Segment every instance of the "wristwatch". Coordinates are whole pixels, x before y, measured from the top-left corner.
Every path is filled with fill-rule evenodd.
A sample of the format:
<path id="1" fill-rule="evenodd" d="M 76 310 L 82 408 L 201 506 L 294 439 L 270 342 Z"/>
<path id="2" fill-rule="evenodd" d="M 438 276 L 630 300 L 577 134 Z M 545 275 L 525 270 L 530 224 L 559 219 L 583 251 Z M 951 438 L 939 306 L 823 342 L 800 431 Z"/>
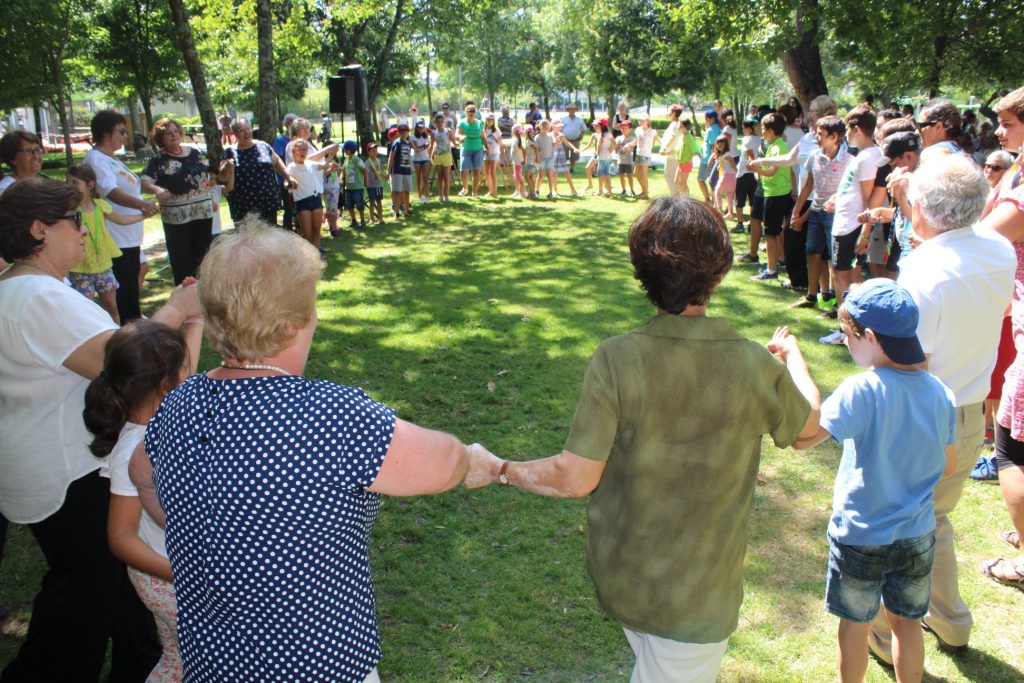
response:
<path id="1" fill-rule="evenodd" d="M 510 480 L 508 476 L 508 469 L 510 465 L 510 461 L 504 461 L 501 467 L 499 472 L 498 479 L 501 484 L 506 486 L 510 485 Z"/>

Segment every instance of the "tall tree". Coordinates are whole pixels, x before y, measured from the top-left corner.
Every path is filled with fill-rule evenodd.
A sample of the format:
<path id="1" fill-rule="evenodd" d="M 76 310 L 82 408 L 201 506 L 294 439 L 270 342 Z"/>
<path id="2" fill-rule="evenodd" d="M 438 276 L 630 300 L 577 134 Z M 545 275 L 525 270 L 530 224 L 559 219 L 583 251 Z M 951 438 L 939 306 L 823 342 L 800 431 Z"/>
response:
<path id="1" fill-rule="evenodd" d="M 272 144 L 276 133 L 277 123 L 280 119 L 277 104 L 276 82 L 274 68 L 273 23 L 271 0 L 256 0 L 258 71 L 258 85 L 256 114 L 260 123 L 259 135 L 262 140 Z"/>
<path id="2" fill-rule="evenodd" d="M 72 160 L 69 107 L 73 83 L 80 74 L 79 65 L 73 58 L 82 53 L 81 39 L 85 34 L 85 7 L 77 0 L 51 0 L 45 3 L 32 0 L 5 0 L 0 6 L 0 25 L 6 27 L 0 45 L 0 62 L 5 66 L 0 72 L 13 72 L 0 75 L 0 90 L 10 87 L 9 97 L 19 105 L 45 102 L 57 111 L 65 145 L 66 162 L 70 167 Z"/>
<path id="3" fill-rule="evenodd" d="M 175 93 L 178 87 L 183 65 L 181 53 L 175 41 L 176 36 L 168 5 L 164 0 L 105 0 L 97 5 L 93 22 L 96 28 L 91 41 L 93 58 L 99 75 L 110 94 L 119 99 L 128 99 L 131 94 L 141 101 L 148 128 L 154 123 L 152 103 L 155 96 Z"/>
<path id="4" fill-rule="evenodd" d="M 179 46 L 187 68 L 202 123 L 208 158 L 212 164 L 218 163 L 223 154 L 218 123 L 210 96 L 203 65 L 200 59 L 190 25 L 190 16 L 182 0 L 168 0 Z"/>

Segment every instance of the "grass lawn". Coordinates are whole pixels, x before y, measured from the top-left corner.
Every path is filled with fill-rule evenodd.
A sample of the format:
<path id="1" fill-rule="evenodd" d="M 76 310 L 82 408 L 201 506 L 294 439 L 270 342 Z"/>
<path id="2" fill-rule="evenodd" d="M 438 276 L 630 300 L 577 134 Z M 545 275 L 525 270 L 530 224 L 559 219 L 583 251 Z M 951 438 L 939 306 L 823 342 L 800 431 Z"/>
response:
<path id="1" fill-rule="evenodd" d="M 529 459 L 559 452 L 567 435 L 586 362 L 602 339 L 639 327 L 653 312 L 631 275 L 626 238 L 628 227 L 645 203 L 636 200 L 584 198 L 529 202 L 504 199 L 417 206 L 414 218 L 325 241 L 329 263 L 320 290 L 320 322 L 306 374 L 362 387 L 374 398 L 393 406 L 401 417 L 481 443 L 509 459 Z M 601 612 L 585 569 L 585 501 L 550 500 L 515 490 L 492 488 L 470 493 L 463 489 L 432 498 L 386 500 L 374 534 L 373 558 L 384 653 L 379 672 L 386 681 L 627 681 L 634 658 L 618 625 Z M 827 551 L 825 532 L 840 449 L 833 443 L 805 453 L 776 449 L 766 439 L 746 563 L 746 599 L 722 669 L 722 681 L 835 681 L 835 620 L 822 609 Z M 925 635 L 927 681 L 1024 681 L 1024 643 L 1016 628 L 1024 619 L 1024 593 L 992 583 L 974 569 L 980 559 L 1008 552 L 997 534 L 1009 525 L 998 487 L 969 482 L 955 516 L 963 593 L 977 619 L 969 652 L 955 659 L 937 650 L 932 636 Z M 855 369 L 845 349 L 816 343 L 829 327 L 811 311 L 786 309 L 798 295 L 775 284 L 749 283 L 750 267 L 737 266 L 712 299 L 710 314 L 727 318 L 750 338 L 766 342 L 777 324 L 789 324 L 800 339 L 814 377 L 825 395 Z M 0 643 L 0 662 L 13 656 L 42 570 L 42 558 L 24 527 L 14 527 L 0 578 L 0 597 L 15 615 Z M 165 281 L 147 283 L 147 306 L 155 306 L 167 295 Z M 871 663 L 868 681 L 893 681 L 891 672 Z M 660 171 L 651 184 L 657 193 L 665 188 Z M 216 363 L 207 351 L 202 367 Z"/>

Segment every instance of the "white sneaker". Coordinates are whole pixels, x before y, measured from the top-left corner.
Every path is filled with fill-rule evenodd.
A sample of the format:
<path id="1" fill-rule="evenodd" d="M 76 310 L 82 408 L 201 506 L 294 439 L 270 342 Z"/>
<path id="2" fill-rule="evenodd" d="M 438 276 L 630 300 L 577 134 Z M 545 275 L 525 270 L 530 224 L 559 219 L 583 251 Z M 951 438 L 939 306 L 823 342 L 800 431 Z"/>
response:
<path id="1" fill-rule="evenodd" d="M 818 339 L 820 343 L 834 345 L 843 345 L 845 342 L 845 334 L 840 330 L 836 330 L 831 333 Z"/>

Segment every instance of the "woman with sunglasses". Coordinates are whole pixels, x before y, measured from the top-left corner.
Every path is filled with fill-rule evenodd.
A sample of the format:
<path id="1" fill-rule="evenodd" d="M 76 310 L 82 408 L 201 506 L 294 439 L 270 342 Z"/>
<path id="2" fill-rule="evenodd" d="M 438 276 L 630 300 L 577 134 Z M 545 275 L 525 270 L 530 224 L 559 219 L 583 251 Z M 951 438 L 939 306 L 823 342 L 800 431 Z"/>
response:
<path id="1" fill-rule="evenodd" d="M 984 173 L 986 179 L 994 190 L 999 186 L 1006 172 L 1014 162 L 1013 157 L 1006 151 L 1000 149 L 989 154 L 982 166 Z"/>
<path id="2" fill-rule="evenodd" d="M 22 130 L 17 130 L 6 133 L 0 140 L 0 160 L 10 168 L 13 173 L 0 179 L 0 195 L 17 181 L 38 176 L 41 170 L 44 150 L 39 137 L 34 133 Z"/>
<path id="3" fill-rule="evenodd" d="M 114 613 L 120 613 L 117 624 L 128 624 L 124 610 L 146 615 L 143 605 L 131 606 L 131 593 L 121 593 L 123 568 L 108 552 L 106 534 L 110 481 L 100 476 L 106 460 L 94 457 L 87 448 L 92 439 L 82 418 L 86 386 L 102 371 L 105 344 L 117 327 L 105 310 L 63 283 L 66 275 L 83 258 L 86 233 L 77 208 L 82 197 L 75 187 L 50 179 L 30 178 L 15 184 L 0 197 L 0 255 L 13 264 L 0 275 L 0 452 L 0 512 L 12 522 L 28 525 L 46 560 L 47 572 L 33 603 L 28 632 L 18 654 L 0 676 L 5 681 L 95 681 L 100 676 L 109 638 L 116 639 L 112 680 L 143 679 L 156 660 L 144 654 L 144 640 L 129 626 L 122 639 L 114 630 Z M 165 307 L 151 315 L 153 320 L 176 328 L 201 313 L 194 287 L 178 287 Z"/>
<path id="4" fill-rule="evenodd" d="M 112 269 L 119 286 L 116 294 L 118 313 L 122 323 L 141 318 L 139 284 L 140 254 L 143 237 L 143 220 L 158 213 L 156 202 L 143 200 L 141 179 L 116 156 L 127 141 L 127 123 L 124 115 L 114 110 L 102 110 L 93 117 L 90 124 L 93 148 L 85 156 L 84 163 L 92 168 L 97 178 L 96 189 L 100 197 L 107 200 L 117 214 L 139 216 L 138 222 L 126 226 L 107 221 L 107 229 L 123 254 L 113 259 Z"/>

